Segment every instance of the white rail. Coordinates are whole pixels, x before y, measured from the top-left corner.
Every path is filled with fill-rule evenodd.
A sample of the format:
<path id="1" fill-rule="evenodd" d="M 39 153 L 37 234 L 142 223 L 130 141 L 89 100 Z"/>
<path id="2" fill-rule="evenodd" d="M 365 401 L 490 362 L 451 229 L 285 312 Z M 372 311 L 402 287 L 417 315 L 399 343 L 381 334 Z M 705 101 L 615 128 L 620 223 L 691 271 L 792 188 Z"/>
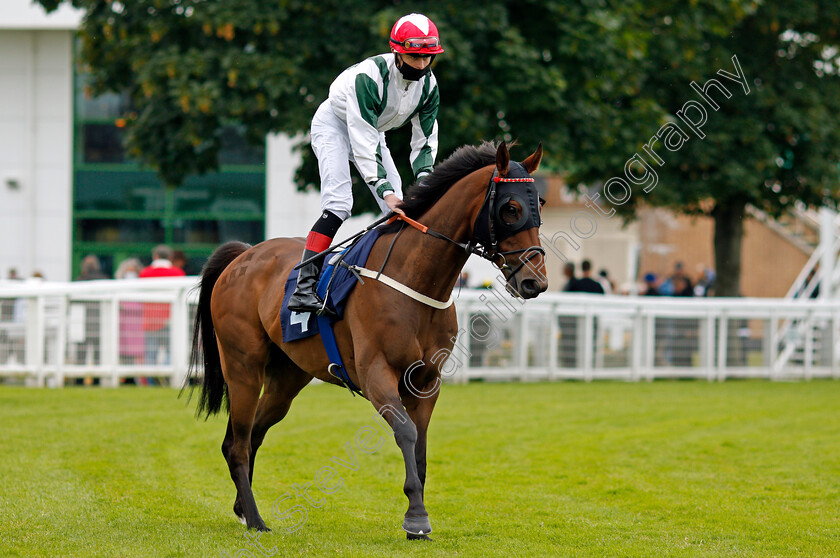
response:
<path id="1" fill-rule="evenodd" d="M 550 293 L 523 304 L 500 290 L 463 289 L 455 294 L 460 330 L 455 347 L 445 364 L 443 355 L 435 362 L 450 381 L 499 380 L 621 379 L 633 381 L 672 377 L 685 377 L 718 380 L 740 377 L 777 379 L 825 377 L 840 378 L 840 301 L 819 299 L 693 299 L 662 297 L 629 297 Z M 123 378 L 165 378 L 173 385 L 181 385 L 187 372 L 196 278 L 61 283 L 0 283 L 0 378 L 17 378 L 29 385 L 63 386 L 69 378 L 97 377 L 102 385 L 119 386 Z"/>

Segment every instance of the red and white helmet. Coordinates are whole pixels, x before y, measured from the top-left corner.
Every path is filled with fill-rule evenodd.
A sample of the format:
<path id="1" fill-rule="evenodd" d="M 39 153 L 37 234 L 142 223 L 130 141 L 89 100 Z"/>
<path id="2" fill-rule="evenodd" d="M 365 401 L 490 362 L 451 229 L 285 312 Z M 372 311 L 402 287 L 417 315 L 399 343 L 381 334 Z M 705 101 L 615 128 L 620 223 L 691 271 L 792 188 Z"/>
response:
<path id="1" fill-rule="evenodd" d="M 439 54 L 444 52 L 436 25 L 428 18 L 421 14 L 414 13 L 401 17 L 391 29 L 390 40 L 392 49 L 398 53 L 419 54 Z"/>

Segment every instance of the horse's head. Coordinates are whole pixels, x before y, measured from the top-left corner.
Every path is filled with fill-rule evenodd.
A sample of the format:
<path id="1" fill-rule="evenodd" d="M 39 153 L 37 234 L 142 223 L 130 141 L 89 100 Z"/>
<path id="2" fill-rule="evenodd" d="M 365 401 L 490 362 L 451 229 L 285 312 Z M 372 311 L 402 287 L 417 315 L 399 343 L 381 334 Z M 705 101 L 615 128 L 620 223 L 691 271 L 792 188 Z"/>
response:
<path id="1" fill-rule="evenodd" d="M 522 162 L 511 162 L 506 142 L 501 142 L 496 153 L 496 164 L 487 193 L 474 227 L 474 236 L 483 249 L 483 256 L 493 262 L 504 274 L 507 289 L 514 295 L 527 299 L 536 297 L 547 289 L 548 285 L 545 268 L 544 256 L 545 252 L 540 243 L 538 234 L 541 223 L 540 213 L 543 202 L 530 175 L 538 168 L 542 155 L 542 146 Z"/>

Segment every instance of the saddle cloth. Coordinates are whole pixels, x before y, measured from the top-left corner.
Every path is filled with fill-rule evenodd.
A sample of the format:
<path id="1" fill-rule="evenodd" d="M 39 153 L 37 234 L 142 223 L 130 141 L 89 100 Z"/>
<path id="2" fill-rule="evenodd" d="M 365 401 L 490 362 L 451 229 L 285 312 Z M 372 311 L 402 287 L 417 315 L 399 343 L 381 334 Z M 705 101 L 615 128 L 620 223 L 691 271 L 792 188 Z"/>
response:
<path id="1" fill-rule="evenodd" d="M 315 314 L 311 312 L 301 313 L 288 311 L 288 301 L 295 288 L 298 274 L 298 270 L 292 270 L 286 281 L 284 297 L 281 312 L 281 324 L 284 342 L 289 342 L 313 336 L 319 333 L 318 321 Z M 342 320 L 347 299 L 355 286 L 357 282 L 356 276 L 347 269 L 339 266 L 334 267 L 327 265 L 332 258 L 336 258 L 339 254 L 330 254 L 325 259 L 324 265 L 322 265 L 320 281 L 329 281 L 330 277 L 324 277 L 324 271 L 328 268 L 333 270 L 333 277 L 327 299 L 327 304 L 338 316 Z M 364 266 L 375 242 L 381 234 L 381 228 L 376 228 L 367 233 L 357 242 L 348 249 L 342 261 L 350 265 Z"/>

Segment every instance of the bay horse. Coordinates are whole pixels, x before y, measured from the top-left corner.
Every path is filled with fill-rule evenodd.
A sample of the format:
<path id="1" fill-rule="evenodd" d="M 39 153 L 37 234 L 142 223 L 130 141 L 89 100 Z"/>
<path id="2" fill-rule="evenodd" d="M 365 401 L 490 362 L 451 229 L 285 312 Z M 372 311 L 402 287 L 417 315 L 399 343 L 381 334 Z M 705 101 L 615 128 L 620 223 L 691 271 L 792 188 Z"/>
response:
<path id="1" fill-rule="evenodd" d="M 232 241 L 217 248 L 202 271 L 191 358 L 192 375 L 202 361 L 204 369 L 197 414 L 217 414 L 226 401 L 229 417 L 222 450 L 237 492 L 233 511 L 248 528 L 268 530 L 259 513 L 251 488 L 255 456 L 269 428 L 285 417 L 295 396 L 314 378 L 337 385 L 342 383 L 327 371 L 330 361 L 319 336 L 284 343 L 280 316 L 286 278 L 300 260 L 304 244 L 303 238 L 276 238 L 252 246 Z M 366 265 L 437 302 L 449 299 L 465 261 L 472 252 L 493 261 L 505 276 L 505 286 L 515 296 L 534 298 L 547 288 L 543 251 L 538 238 L 542 202 L 529 175 L 537 169 L 542 155 L 542 146 L 521 163 L 511 162 L 507 145 L 486 142 L 478 146 L 462 146 L 420 183 L 408 189 L 401 207 L 408 217 L 423 223 L 415 229 L 395 222 L 375 241 Z M 404 491 L 409 503 L 403 525 L 409 539 L 427 539 L 432 527 L 424 503 L 427 429 L 438 395 L 440 368 L 430 364 L 442 349 L 451 351 L 458 329 L 455 307 L 436 308 L 416 300 L 382 282 L 368 279 L 358 284 L 348 298 L 343 319 L 334 324 L 334 333 L 348 376 L 390 426 L 405 463 Z M 405 375 L 410 367 L 413 390 L 407 387 Z"/>

